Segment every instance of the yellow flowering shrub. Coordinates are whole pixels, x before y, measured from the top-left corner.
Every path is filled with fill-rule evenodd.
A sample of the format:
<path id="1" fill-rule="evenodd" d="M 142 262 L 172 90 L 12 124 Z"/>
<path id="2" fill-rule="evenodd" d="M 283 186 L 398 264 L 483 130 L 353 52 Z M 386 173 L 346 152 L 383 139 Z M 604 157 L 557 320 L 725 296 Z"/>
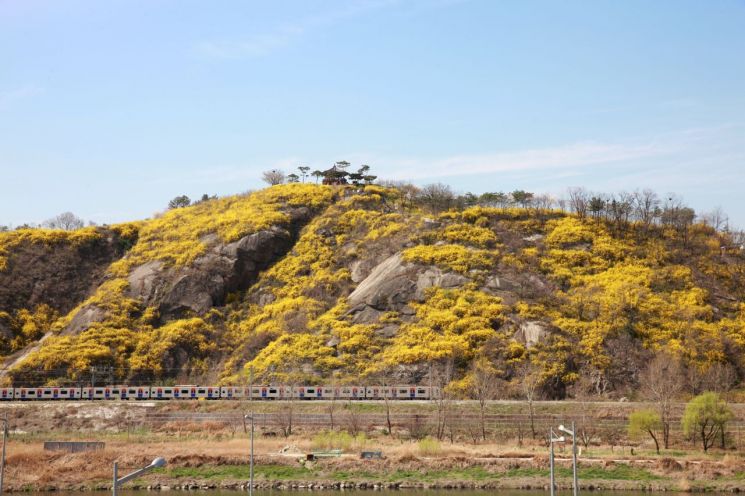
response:
<path id="1" fill-rule="evenodd" d="M 428 362 L 450 357 L 471 358 L 485 341 L 496 335 L 501 325 L 504 311 L 500 298 L 473 289 L 449 290 L 438 288 L 430 288 L 425 303 L 413 304 L 416 311 L 417 322 L 402 325 L 397 335 L 383 353 L 381 365 L 392 365 L 400 363 L 413 363 Z"/>
<path id="2" fill-rule="evenodd" d="M 437 266 L 441 268 L 465 274 L 472 270 L 481 269 L 488 269 L 494 265 L 497 254 L 495 250 L 483 250 L 471 249 L 460 245 L 452 244 L 445 245 L 420 245 L 404 250 L 402 254 L 405 261 Z"/>
<path id="3" fill-rule="evenodd" d="M 490 229 L 484 227 L 480 227 L 465 223 L 457 223 L 446 226 L 442 236 L 448 241 L 455 243 L 461 243 L 472 246 L 485 248 L 492 247 L 497 243 L 497 238 L 494 232 Z"/>
<path id="4" fill-rule="evenodd" d="M 66 243 L 76 247 L 103 238 L 102 232 L 97 227 L 86 227 L 77 230 L 69 231 L 63 230 L 34 228 L 24 229 L 20 229 L 4 232 L 0 232 L 0 272 L 7 268 L 7 260 L 10 253 L 14 248 L 22 244 L 29 244 L 33 245 L 38 244 L 49 246 Z"/>
<path id="5" fill-rule="evenodd" d="M 559 248 L 582 243 L 592 243 L 594 239 L 595 234 L 588 224 L 572 216 L 568 216 L 557 220 L 549 222 L 547 226 L 548 232 L 545 241 L 550 246 Z"/>
<path id="6" fill-rule="evenodd" d="M 147 222 L 139 228 L 139 239 L 126 257 L 111 267 L 116 275 L 125 275 L 131 268 L 152 260 L 159 260 L 172 265 L 188 265 L 205 252 L 207 245 L 204 237 L 213 234 L 223 243 L 235 241 L 247 235 L 275 226 L 287 226 L 291 219 L 287 209 L 294 207 L 320 208 L 329 204 L 336 195 L 332 187 L 309 184 L 286 184 L 271 187 L 249 194 L 215 199 L 187 207 L 169 210 L 160 216 Z"/>

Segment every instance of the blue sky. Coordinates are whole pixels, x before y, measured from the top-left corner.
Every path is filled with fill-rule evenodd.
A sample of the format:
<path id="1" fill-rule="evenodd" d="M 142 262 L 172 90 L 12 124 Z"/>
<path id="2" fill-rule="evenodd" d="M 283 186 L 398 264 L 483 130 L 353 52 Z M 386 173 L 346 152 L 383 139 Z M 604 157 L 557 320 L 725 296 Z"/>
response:
<path id="1" fill-rule="evenodd" d="M 370 164 L 381 178 L 448 183 L 461 192 L 528 190 L 559 195 L 570 185 L 605 191 L 653 188 L 662 194 L 675 191 L 700 212 L 721 205 L 737 227 L 745 224 L 745 1 L 497 1 L 493 0 L 239 1 L 144 0 L 138 1 L 0 0 L 0 225 L 39 222 L 67 209 L 99 223 L 149 217 L 176 195 L 229 194 L 261 187 L 260 172 L 269 168 L 326 167 L 338 159 Z"/>

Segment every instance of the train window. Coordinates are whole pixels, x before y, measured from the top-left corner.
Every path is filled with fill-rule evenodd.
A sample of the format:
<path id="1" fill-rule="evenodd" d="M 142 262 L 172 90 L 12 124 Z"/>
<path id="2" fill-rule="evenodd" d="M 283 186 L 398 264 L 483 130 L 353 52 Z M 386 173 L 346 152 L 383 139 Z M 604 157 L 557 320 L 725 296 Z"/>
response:
<path id="1" fill-rule="evenodd" d="M 95 394 L 103 394 L 103 390 L 101 389 L 97 389 L 96 391 L 95 389 Z"/>
<path id="2" fill-rule="evenodd" d="M 420 394 L 425 394 L 425 390 L 423 389 L 418 389 L 417 393 Z"/>
<path id="3" fill-rule="evenodd" d="M 400 388 L 399 393 L 404 394 L 406 394 L 408 391 L 405 389 L 401 389 Z"/>
<path id="4" fill-rule="evenodd" d="M 200 389 L 196 392 L 198 392 L 198 394 L 203 394 L 205 393 L 205 389 Z"/>
<path id="5" fill-rule="evenodd" d="M 272 388 L 270 388 L 269 391 L 270 394 L 274 394 L 278 391 L 276 389 Z"/>
<path id="6" fill-rule="evenodd" d="M 164 392 L 166 394 L 171 394 L 172 392 L 172 390 L 170 389 L 165 389 Z"/>
<path id="7" fill-rule="evenodd" d="M 53 392 L 46 390 L 48 391 L 44 391 L 43 394 L 46 395 L 51 395 L 52 393 Z"/>
<path id="8" fill-rule="evenodd" d="M 313 388 L 307 388 L 306 392 L 309 394 L 313 394 L 315 393 L 315 389 Z"/>

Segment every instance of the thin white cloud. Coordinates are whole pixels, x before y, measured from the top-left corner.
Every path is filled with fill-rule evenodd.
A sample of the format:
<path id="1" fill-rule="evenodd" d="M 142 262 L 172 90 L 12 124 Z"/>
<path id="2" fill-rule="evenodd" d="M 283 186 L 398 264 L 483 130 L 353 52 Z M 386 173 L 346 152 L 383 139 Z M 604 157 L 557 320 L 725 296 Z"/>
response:
<path id="1" fill-rule="evenodd" d="M 43 93 L 44 89 L 35 85 L 25 85 L 17 88 L 6 90 L 0 90 L 0 109 L 5 108 L 18 101 Z"/>
<path id="2" fill-rule="evenodd" d="M 396 179 L 422 179 L 506 172 L 572 169 L 589 166 L 661 156 L 672 151 L 668 145 L 655 143 L 627 145 L 589 142 L 580 142 L 561 146 L 484 154 L 476 154 L 456 155 L 432 160 L 416 159 L 393 160 L 388 162 Z"/>
<path id="3" fill-rule="evenodd" d="M 344 20 L 359 16 L 371 11 L 390 5 L 397 4 L 399 0 L 366 0 L 368 1 L 357 2 L 339 9 L 326 11 L 314 16 L 307 17 L 294 22 L 281 24 L 266 32 L 253 34 L 242 38 L 236 39 L 203 40 L 195 44 L 195 51 L 200 55 L 212 58 L 229 59 L 253 58 L 265 56 L 294 43 L 307 34 L 339 23 Z"/>

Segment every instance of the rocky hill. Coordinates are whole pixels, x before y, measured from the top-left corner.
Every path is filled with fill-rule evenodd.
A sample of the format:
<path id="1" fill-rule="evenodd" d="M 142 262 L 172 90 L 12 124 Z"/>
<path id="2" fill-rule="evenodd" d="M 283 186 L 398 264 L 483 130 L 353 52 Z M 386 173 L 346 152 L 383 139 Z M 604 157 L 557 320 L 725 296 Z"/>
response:
<path id="1" fill-rule="evenodd" d="M 470 395 L 484 369 L 507 394 L 530 373 L 547 398 L 583 393 L 626 395 L 634 392 L 639 372 L 655 354 L 666 353 L 693 375 L 724 365 L 738 378 L 745 370 L 745 256 L 725 235 L 705 226 L 609 221 L 541 208 L 500 208 L 476 206 L 435 213 L 412 204 L 401 190 L 370 185 L 363 188 L 290 184 L 232 197 L 208 200 L 193 206 L 173 209 L 152 220 L 68 232 L 27 228 L 0 234 L 0 351 L 5 359 L 4 378 L 16 384 L 88 382 L 92 366 L 112 367 L 116 382 L 214 382 L 233 383 L 260 382 L 416 382 L 446 384 L 456 394 Z"/>

